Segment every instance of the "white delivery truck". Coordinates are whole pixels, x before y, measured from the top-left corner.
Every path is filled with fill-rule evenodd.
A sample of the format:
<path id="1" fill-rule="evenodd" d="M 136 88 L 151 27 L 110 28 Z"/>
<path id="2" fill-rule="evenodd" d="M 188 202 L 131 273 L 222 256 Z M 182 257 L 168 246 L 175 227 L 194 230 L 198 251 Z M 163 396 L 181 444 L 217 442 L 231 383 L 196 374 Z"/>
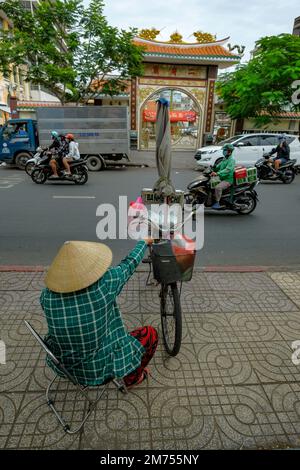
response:
<path id="1" fill-rule="evenodd" d="M 81 156 L 86 159 L 89 170 L 94 171 L 103 170 L 109 163 L 119 161 L 123 159 L 129 160 L 129 112 L 128 107 L 118 106 L 66 106 L 62 107 L 37 108 L 37 125 L 39 141 L 39 145 L 43 147 L 49 145 L 50 133 L 52 129 L 62 134 L 72 133 L 79 144 L 79 148 Z"/>

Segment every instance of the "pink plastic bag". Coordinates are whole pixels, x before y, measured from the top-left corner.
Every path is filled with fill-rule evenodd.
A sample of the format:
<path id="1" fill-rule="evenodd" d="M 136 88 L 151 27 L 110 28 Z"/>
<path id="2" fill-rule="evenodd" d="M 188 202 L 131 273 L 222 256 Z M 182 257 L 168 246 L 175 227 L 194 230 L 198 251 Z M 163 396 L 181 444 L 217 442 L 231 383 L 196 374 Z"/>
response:
<path id="1" fill-rule="evenodd" d="M 128 216 L 128 230 L 131 227 L 137 226 L 141 223 L 141 219 L 142 219 L 144 224 L 147 219 L 147 209 L 143 202 L 142 197 L 139 196 L 136 200 L 137 201 L 131 201 L 129 205 Z"/>

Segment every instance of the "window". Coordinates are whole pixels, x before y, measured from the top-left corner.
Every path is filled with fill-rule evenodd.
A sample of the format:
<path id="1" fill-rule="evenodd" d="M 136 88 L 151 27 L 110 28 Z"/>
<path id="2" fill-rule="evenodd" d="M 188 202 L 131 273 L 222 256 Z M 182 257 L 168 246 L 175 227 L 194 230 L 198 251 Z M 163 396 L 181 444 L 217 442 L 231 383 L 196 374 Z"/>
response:
<path id="1" fill-rule="evenodd" d="M 34 133 L 37 146 L 38 144 L 39 146 L 39 138 L 37 124 L 36 122 L 33 123 L 34 129 Z"/>
<path id="2" fill-rule="evenodd" d="M 30 0 L 21 0 L 21 3 L 26 10 L 32 11 L 32 9 L 34 4 L 35 3 Z"/>
<path id="3" fill-rule="evenodd" d="M 294 141 L 296 137 L 294 136 L 287 136 L 286 140 L 287 138 L 287 143 L 290 144 Z"/>
<path id="4" fill-rule="evenodd" d="M 24 74 L 23 70 L 19 69 L 19 75 L 20 85 L 24 87 Z"/>
<path id="5" fill-rule="evenodd" d="M 277 136 L 275 135 L 261 135 L 260 140 L 260 145 L 262 146 L 266 145 L 267 146 L 277 146 L 278 142 Z"/>
<path id="6" fill-rule="evenodd" d="M 14 132 L 15 126 L 14 126 L 10 124 L 6 124 L 8 125 L 4 126 L 3 131 L 3 135 L 4 139 L 10 139 L 11 136 Z"/>
<path id="7" fill-rule="evenodd" d="M 241 135 L 236 135 L 234 136 L 222 141 L 220 141 L 218 145 L 225 145 L 226 143 L 231 144 L 229 143 L 234 143 L 243 136 Z"/>
<path id="8" fill-rule="evenodd" d="M 17 84 L 17 68 L 15 66 L 12 68 L 13 78 L 14 84 Z"/>
<path id="9" fill-rule="evenodd" d="M 27 124 L 26 122 L 22 123 L 23 122 L 17 122 L 19 123 L 15 124 L 13 132 L 13 138 L 21 138 L 28 137 L 28 133 Z"/>
<path id="10" fill-rule="evenodd" d="M 239 143 L 243 143 L 246 146 L 258 146 L 259 144 L 259 137 L 257 136 L 249 136 L 251 137 L 246 137 L 239 141 Z"/>

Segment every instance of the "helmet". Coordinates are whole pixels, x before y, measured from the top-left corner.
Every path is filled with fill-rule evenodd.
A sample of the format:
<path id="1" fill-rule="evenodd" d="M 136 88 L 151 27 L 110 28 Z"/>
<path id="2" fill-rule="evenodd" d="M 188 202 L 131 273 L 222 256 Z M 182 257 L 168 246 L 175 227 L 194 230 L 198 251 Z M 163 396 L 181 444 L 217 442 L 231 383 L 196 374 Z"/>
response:
<path id="1" fill-rule="evenodd" d="M 70 133 L 66 134 L 65 138 L 66 136 L 66 139 L 70 140 L 74 140 L 74 135 Z"/>
<path id="2" fill-rule="evenodd" d="M 278 140 L 281 142 L 282 141 L 286 141 L 286 136 L 283 134 L 278 136 Z"/>
<path id="3" fill-rule="evenodd" d="M 232 154 L 232 151 L 233 153 L 235 147 L 231 144 L 226 144 L 224 145 L 222 150 L 224 151 L 227 150 L 225 151 L 230 150 Z"/>
<path id="4" fill-rule="evenodd" d="M 225 144 L 222 149 L 222 152 L 225 158 L 229 158 L 229 156 L 233 153 L 234 149 L 234 146 L 231 144 Z"/>
<path id="5" fill-rule="evenodd" d="M 58 136 L 58 132 L 54 131 L 51 131 L 51 134 L 52 138 L 56 138 L 57 139 L 59 135 Z"/>

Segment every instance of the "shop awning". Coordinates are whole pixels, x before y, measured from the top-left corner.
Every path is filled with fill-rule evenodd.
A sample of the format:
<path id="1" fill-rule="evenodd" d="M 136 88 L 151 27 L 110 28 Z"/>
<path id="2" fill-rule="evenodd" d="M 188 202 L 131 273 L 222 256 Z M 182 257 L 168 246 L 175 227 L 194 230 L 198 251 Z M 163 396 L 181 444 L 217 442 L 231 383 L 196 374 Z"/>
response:
<path id="1" fill-rule="evenodd" d="M 11 114 L 11 110 L 10 107 L 7 106 L 7 105 L 0 103 L 0 111 L 10 114 Z"/>
<path id="2" fill-rule="evenodd" d="M 173 122 L 195 122 L 197 118 L 197 116 L 196 112 L 192 111 L 170 111 L 170 121 Z M 143 121 L 146 122 L 156 122 L 156 111 L 154 110 L 144 110 L 143 113 Z"/>

